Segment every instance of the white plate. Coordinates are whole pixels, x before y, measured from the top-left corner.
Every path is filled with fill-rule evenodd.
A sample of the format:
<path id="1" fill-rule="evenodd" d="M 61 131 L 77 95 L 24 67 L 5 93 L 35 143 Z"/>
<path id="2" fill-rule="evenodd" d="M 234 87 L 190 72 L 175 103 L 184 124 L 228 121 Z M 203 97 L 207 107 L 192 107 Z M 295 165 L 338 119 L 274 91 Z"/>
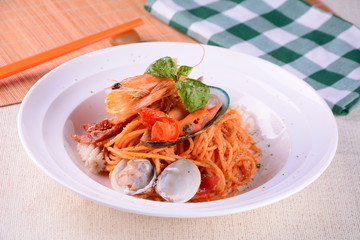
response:
<path id="1" fill-rule="evenodd" d="M 121 80 L 126 77 L 142 74 L 150 63 L 161 57 L 170 56 L 178 59 L 179 64 L 193 66 L 201 59 L 203 49 L 198 45 L 187 43 L 141 43 L 108 48 L 82 56 L 61 65 L 41 78 L 29 92 L 22 103 L 18 119 L 19 134 L 23 145 L 33 161 L 48 175 L 64 186 L 85 197 L 114 208 L 140 214 L 169 217 L 198 217 L 222 215 L 254 209 L 283 199 L 302 189 L 319 177 L 331 162 L 336 150 L 338 138 L 337 127 L 332 113 L 325 102 L 317 94 L 314 90 L 303 81 L 269 62 L 225 49 L 205 45 L 205 57 L 202 63 L 194 69 L 190 76 L 194 78 L 203 76 L 207 84 L 220 87 L 229 92 L 232 105 L 243 106 L 254 118 L 256 126 L 260 130 L 255 136 L 264 153 L 261 162 L 264 166 L 249 187 L 245 188 L 242 193 L 232 198 L 211 202 L 178 204 L 145 200 L 123 195 L 108 188 L 108 178 L 90 174 L 82 165 L 76 153 L 74 142 L 69 135 L 80 131 L 81 124 L 95 122 L 102 119 L 106 116 L 104 109 L 105 88 L 113 84 L 112 80 Z"/>

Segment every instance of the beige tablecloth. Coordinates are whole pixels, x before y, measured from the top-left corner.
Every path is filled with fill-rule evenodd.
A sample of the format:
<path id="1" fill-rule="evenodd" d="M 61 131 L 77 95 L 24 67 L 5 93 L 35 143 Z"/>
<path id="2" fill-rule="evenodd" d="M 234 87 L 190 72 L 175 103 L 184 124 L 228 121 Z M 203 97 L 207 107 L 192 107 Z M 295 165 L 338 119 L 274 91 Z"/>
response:
<path id="1" fill-rule="evenodd" d="M 286 199 L 268 206 L 246 212 L 226 216 L 192 219 L 161 218 L 138 215 L 115 210 L 84 198 L 63 187 L 45 175 L 30 159 L 20 144 L 17 129 L 17 116 L 20 104 L 0 108 L 0 153 L 2 166 L 0 170 L 0 240 L 17 239 L 169 239 L 265 239 L 269 240 L 286 239 L 347 239 L 351 240 L 360 239 L 360 146 L 360 107 L 356 108 L 349 116 L 336 117 L 339 130 L 339 144 L 337 152 L 333 161 L 327 170 L 312 184 L 298 193 Z M 360 4 L 358 0 L 347 0 L 343 1 L 325 0 L 326 4 L 341 16 L 360 26 Z"/>

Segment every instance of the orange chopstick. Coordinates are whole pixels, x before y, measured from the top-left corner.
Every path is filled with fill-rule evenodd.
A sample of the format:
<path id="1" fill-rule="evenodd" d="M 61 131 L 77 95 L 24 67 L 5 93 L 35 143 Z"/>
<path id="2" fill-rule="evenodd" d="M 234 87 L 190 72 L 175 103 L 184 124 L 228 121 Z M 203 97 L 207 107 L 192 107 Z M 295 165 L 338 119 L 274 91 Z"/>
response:
<path id="1" fill-rule="evenodd" d="M 66 54 L 84 47 L 99 41 L 130 30 L 145 23 L 141 18 L 137 18 L 137 19 L 124 23 L 114 27 L 94 34 L 75 41 L 69 43 L 49 50 L 35 55 L 21 60 L 7 65 L 0 68 L 0 80 L 7 77 L 43 63 Z"/>

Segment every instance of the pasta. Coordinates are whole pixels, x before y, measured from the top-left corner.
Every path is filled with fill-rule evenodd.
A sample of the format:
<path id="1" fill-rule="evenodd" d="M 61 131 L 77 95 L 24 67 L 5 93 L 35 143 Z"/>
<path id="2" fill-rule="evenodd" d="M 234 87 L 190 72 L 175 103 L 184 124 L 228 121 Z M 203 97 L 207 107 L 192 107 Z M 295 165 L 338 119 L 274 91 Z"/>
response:
<path id="1" fill-rule="evenodd" d="M 257 170 L 257 159 L 261 154 L 261 150 L 254 144 L 253 140 L 247 131 L 240 126 L 241 116 L 235 109 L 230 108 L 220 121 L 203 133 L 178 144 L 173 146 L 161 148 L 149 148 L 140 144 L 140 138 L 146 129 L 141 123 L 140 116 L 134 119 L 124 127 L 123 131 L 117 135 L 108 142 L 104 144 L 106 165 L 104 170 L 110 173 L 121 159 L 135 159 L 144 158 L 152 160 L 158 174 L 169 164 L 178 159 L 184 158 L 191 159 L 199 168 L 202 175 L 208 177 L 215 176 L 220 177 L 216 186 L 209 194 L 198 194 L 190 201 L 209 201 L 234 196 L 240 186 L 247 185 Z M 150 194 L 139 195 L 139 197 L 157 200 L 162 200 L 154 190 Z"/>
<path id="2" fill-rule="evenodd" d="M 136 197 L 160 201 L 164 200 L 178 202 L 199 202 L 216 200 L 234 196 L 240 187 L 249 183 L 257 170 L 257 161 L 262 152 L 255 144 L 248 131 L 242 127 L 242 117 L 238 111 L 228 106 L 229 102 L 221 99 L 228 99 L 227 94 L 221 89 L 212 87 L 222 98 L 216 94 L 210 94 L 210 87 L 198 80 L 191 79 L 187 77 L 192 68 L 187 66 L 178 66 L 169 56 L 158 60 L 148 67 L 145 74 L 128 78 L 116 83 L 106 98 L 106 112 L 115 116 L 111 119 L 105 119 L 95 124 L 84 124 L 83 127 L 87 134 L 81 136 L 73 135 L 73 139 L 79 142 L 79 153 L 85 164 L 90 167 L 92 172 L 101 170 L 109 175 L 112 186 L 116 190 Z M 216 124 L 211 123 L 216 119 Z"/>

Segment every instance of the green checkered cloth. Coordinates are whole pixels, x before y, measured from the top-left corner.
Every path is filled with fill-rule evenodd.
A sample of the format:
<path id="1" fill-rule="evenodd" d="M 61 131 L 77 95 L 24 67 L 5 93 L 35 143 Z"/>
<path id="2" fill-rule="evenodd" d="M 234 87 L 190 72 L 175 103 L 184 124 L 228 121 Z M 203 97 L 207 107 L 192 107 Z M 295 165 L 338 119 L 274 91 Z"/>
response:
<path id="1" fill-rule="evenodd" d="M 291 72 L 311 85 L 327 102 L 335 114 L 346 115 L 353 107 L 359 103 L 360 85 L 360 30 L 352 24 L 338 17 L 314 7 L 303 1 L 297 0 L 198 0 L 191 1 L 186 0 L 148 0 L 145 5 L 145 9 L 161 20 L 202 43 L 219 46 L 262 58 L 278 65 Z"/>

